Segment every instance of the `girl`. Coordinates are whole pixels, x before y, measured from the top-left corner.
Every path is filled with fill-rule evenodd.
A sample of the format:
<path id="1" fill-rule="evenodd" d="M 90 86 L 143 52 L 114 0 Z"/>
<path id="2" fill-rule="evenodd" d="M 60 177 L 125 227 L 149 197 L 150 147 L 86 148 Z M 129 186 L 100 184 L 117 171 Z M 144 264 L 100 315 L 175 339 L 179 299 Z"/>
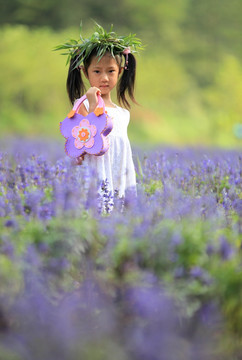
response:
<path id="1" fill-rule="evenodd" d="M 135 103 L 134 90 L 136 67 L 136 61 L 133 54 L 137 48 L 141 48 L 141 44 L 139 40 L 132 35 L 125 37 L 119 37 L 111 30 L 107 33 L 100 25 L 96 24 L 96 30 L 92 36 L 88 39 L 81 38 L 80 44 L 74 41 L 58 47 L 55 49 L 67 49 L 70 57 L 70 63 L 67 81 L 67 91 L 72 104 L 85 93 L 86 89 L 83 81 L 83 74 L 89 82 L 90 87 L 86 93 L 87 98 L 79 109 L 79 113 L 84 116 L 94 111 L 98 103 L 97 95 L 100 95 L 104 101 L 106 110 L 109 116 L 113 117 L 113 128 L 109 136 L 109 149 L 103 156 L 96 156 L 87 154 L 76 159 L 77 164 L 84 164 L 95 169 L 97 175 L 100 181 L 106 181 L 108 188 L 112 194 L 117 193 L 119 197 L 125 196 L 125 192 L 129 189 L 136 189 L 136 178 L 131 149 L 127 133 L 127 129 L 131 115 L 127 109 L 130 105 L 126 95 L 127 91 L 131 100 Z M 111 97 L 111 91 L 117 87 L 117 97 L 119 104 L 123 104 L 125 109 L 113 103 Z M 121 64 L 124 57 L 124 66 Z"/>

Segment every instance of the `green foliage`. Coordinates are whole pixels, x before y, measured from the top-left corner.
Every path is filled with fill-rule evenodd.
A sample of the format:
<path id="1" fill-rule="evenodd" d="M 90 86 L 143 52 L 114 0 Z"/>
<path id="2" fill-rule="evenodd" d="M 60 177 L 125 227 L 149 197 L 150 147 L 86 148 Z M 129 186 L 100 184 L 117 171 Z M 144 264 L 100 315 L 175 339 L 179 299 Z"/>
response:
<path id="1" fill-rule="evenodd" d="M 242 293 L 242 273 L 240 268 L 235 265 L 234 261 L 222 265 L 219 270 L 219 273 L 217 273 L 218 280 L 216 289 L 218 293 L 222 300 L 223 311 L 230 320 L 229 326 L 231 327 L 234 332 L 240 334 L 242 330 L 242 311 L 241 307 Z"/>
<path id="2" fill-rule="evenodd" d="M 211 128 L 212 133 L 218 133 L 221 138 L 226 135 L 224 134 L 233 133 L 235 125 L 241 123 L 242 115 L 241 92 L 242 94 L 242 69 L 241 64 L 237 58 L 231 55 L 227 55 L 222 58 L 222 60 L 217 70 L 214 83 L 205 90 L 204 94 L 204 98 L 208 108 L 211 112 L 213 118 L 213 122 Z"/>
<path id="3" fill-rule="evenodd" d="M 225 55 L 230 54 L 240 59 L 241 53 L 240 39 L 242 19 L 242 4 L 240 0 L 233 0 L 228 3 L 226 0 L 214 0 L 194 1 L 190 0 L 187 8 L 186 19 L 182 25 L 184 36 L 187 42 L 187 46 L 182 50 L 182 56 L 184 60 L 183 64 L 196 79 L 200 86 L 206 86 L 213 83 L 217 68 L 221 62 L 221 58 Z"/>
<path id="4" fill-rule="evenodd" d="M 25 134 L 37 136 L 42 133 L 53 135 L 57 132 L 58 121 L 54 124 L 57 115 L 62 116 L 65 108 L 67 112 L 67 104 L 64 92 L 65 84 L 65 68 L 61 62 L 52 51 L 54 38 L 57 42 L 57 36 L 47 29 L 40 31 L 30 31 L 25 27 L 12 28 L 8 27 L 1 31 L 1 49 L 4 49 L 0 60 L 2 69 L 6 69 L 9 71 L 1 71 L 0 76 L 0 80 L 3 85 L 0 90 L 1 114 L 1 121 L 2 133 L 8 133 L 15 132 L 22 135 Z M 59 109 L 61 103 L 66 104 L 63 109 Z"/>
<path id="5" fill-rule="evenodd" d="M 0 345 L 0 360 L 22 360 L 20 355 L 19 355 L 2 345 Z"/>
<path id="6" fill-rule="evenodd" d="M 98 232 L 96 220 L 87 217 L 87 214 L 83 213 L 81 218 L 77 219 L 67 218 L 54 218 L 46 224 L 42 223 L 36 219 L 30 222 L 18 217 L 19 229 L 5 228 L 3 223 L 7 220 L 0 217 L 0 228 L 2 229 L 0 237 L 0 246 L 4 240 L 10 240 L 15 247 L 16 256 L 18 256 L 18 261 L 11 261 L 7 255 L 1 254 L 0 259 L 1 272 L 0 273 L 1 287 L 0 296 L 6 292 L 14 295 L 19 292 L 22 286 L 22 273 L 26 267 L 33 266 L 19 259 L 33 246 L 41 257 L 44 266 L 60 278 L 63 287 L 68 287 L 73 283 L 73 279 L 80 281 L 80 267 L 83 267 L 88 258 L 94 259 L 98 262 L 97 256 L 102 249 L 105 243 L 105 239 Z M 52 264 L 54 259 L 54 263 L 63 262 L 63 267 L 56 269 Z"/>
<path id="7" fill-rule="evenodd" d="M 14 295 L 15 296 L 21 289 L 22 284 L 21 279 L 22 281 L 21 267 L 19 263 L 13 263 L 7 256 L 0 254 L 0 263 L 1 271 L 0 276 L 1 288 L 0 295 L 1 295 L 7 290 L 10 295 Z"/>
<path id="8" fill-rule="evenodd" d="M 147 194 L 152 195 L 158 190 L 161 191 L 163 189 L 163 185 L 162 181 L 158 180 L 152 180 L 147 184 L 145 184 L 145 189 L 147 193 Z"/>
<path id="9" fill-rule="evenodd" d="M 58 286 L 69 288 L 76 281 L 80 282 L 89 261 L 105 271 L 101 271 L 99 275 L 105 282 L 111 279 L 114 284 L 120 281 L 124 283 L 136 283 L 141 275 L 138 270 L 150 271 L 160 278 L 168 291 L 175 296 L 177 303 L 188 317 L 193 316 L 202 303 L 214 299 L 220 304 L 232 332 L 241 334 L 242 313 L 241 308 L 242 295 L 239 291 L 242 287 L 242 275 L 240 267 L 240 256 L 239 252 L 229 259 L 221 259 L 218 249 L 220 237 L 225 235 L 235 249 L 240 245 L 232 229 L 227 228 L 221 229 L 219 233 L 214 234 L 213 227 L 209 220 L 205 221 L 184 219 L 178 224 L 172 220 L 161 220 L 148 229 L 143 235 L 138 238 L 132 232 L 142 226 L 139 218 L 130 218 L 130 224 L 115 223 L 115 242 L 113 248 L 106 248 L 106 243 L 111 240 L 101 234 L 98 228 L 98 221 L 84 212 L 81 218 L 54 218 L 45 224 L 38 220 L 29 222 L 19 218 L 19 229 L 3 227 L 3 218 L 1 222 L 2 233 L 0 241 L 7 236 L 17 248 L 19 260 L 14 262 L 4 255 L 0 256 L 1 274 L 1 295 L 6 291 L 14 295 L 20 291 L 22 274 L 26 266 L 34 266 L 20 261 L 21 254 L 25 254 L 29 246 L 34 246 L 41 257 L 44 267 L 55 273 L 60 279 Z M 53 260 L 58 261 L 65 259 L 67 265 L 58 271 L 52 268 Z M 202 269 L 203 275 L 192 276 L 191 270 L 195 268 Z M 214 247 L 214 254 L 209 255 L 206 250 L 211 241 Z M 177 269 L 183 269 L 183 274 L 180 279 L 174 275 Z M 174 258 L 171 257 L 174 251 Z"/>
<path id="10" fill-rule="evenodd" d="M 81 20 L 87 35 L 92 32 L 92 17 L 106 28 L 113 23 L 119 34 L 136 33 L 147 46 L 145 51 L 138 57 L 136 97 L 142 107 L 134 106 L 131 113 L 130 136 L 132 142 L 217 145 L 222 146 L 238 146 L 241 142 L 241 85 L 242 81 L 240 33 L 242 21 L 241 0 L 231 0 L 228 5 L 227 0 L 202 1 L 182 0 L 155 0 L 151 5 L 145 1 L 122 1 L 114 5 L 110 0 L 105 0 L 99 4 L 93 0 L 84 0 L 80 3 L 75 0 L 66 1 L 32 0 L 27 2 L 15 0 L 7 2 L 2 0 L 0 19 L 0 52 L 1 80 L 0 99 L 1 135 L 15 133 L 19 135 L 42 136 L 59 136 L 58 125 L 70 108 L 65 91 L 65 81 L 67 74 L 65 60 L 51 51 L 57 44 L 65 42 L 69 38 L 78 38 L 78 28 Z M 16 24 L 26 24 L 31 27 L 16 26 Z M 14 24 L 11 28 L 2 24 Z M 51 28 L 60 31 L 55 33 Z"/>

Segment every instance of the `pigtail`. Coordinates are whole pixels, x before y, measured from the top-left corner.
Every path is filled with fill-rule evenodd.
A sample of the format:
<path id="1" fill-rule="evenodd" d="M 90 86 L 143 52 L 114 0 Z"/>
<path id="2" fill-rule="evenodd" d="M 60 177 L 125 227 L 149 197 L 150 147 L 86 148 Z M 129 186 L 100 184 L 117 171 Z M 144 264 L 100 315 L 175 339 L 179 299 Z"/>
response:
<path id="1" fill-rule="evenodd" d="M 134 89 L 136 73 L 136 60 L 133 54 L 129 52 L 128 57 L 128 64 L 125 63 L 125 67 L 123 71 L 123 73 L 119 80 L 117 87 L 117 98 L 119 102 L 123 104 L 126 108 L 130 108 L 130 105 L 128 101 L 126 96 L 126 92 L 128 92 L 128 94 L 131 100 L 135 103 L 137 103 L 134 96 Z"/>
<path id="2" fill-rule="evenodd" d="M 79 68 L 75 68 L 77 61 L 77 56 L 75 56 L 71 59 L 67 78 L 66 86 L 68 95 L 71 102 L 73 104 L 75 100 L 81 97 L 86 91 L 84 83 L 82 78 L 80 69 Z"/>

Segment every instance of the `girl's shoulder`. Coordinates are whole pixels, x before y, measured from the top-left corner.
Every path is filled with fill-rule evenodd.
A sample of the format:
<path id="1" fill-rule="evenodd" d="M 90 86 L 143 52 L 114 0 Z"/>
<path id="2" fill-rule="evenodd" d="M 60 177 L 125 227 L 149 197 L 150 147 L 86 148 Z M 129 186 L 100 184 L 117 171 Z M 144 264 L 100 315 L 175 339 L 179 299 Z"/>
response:
<path id="1" fill-rule="evenodd" d="M 130 118 L 130 114 L 129 110 L 126 109 L 120 106 L 116 105 L 114 106 L 116 107 L 106 107 L 106 110 L 109 115 L 109 116 L 114 117 L 118 119 L 126 119 L 128 123 Z"/>
<path id="2" fill-rule="evenodd" d="M 113 108 L 108 108 L 111 109 L 117 109 L 121 112 L 128 114 L 130 113 L 128 109 L 122 107 L 115 104 L 115 107 Z"/>

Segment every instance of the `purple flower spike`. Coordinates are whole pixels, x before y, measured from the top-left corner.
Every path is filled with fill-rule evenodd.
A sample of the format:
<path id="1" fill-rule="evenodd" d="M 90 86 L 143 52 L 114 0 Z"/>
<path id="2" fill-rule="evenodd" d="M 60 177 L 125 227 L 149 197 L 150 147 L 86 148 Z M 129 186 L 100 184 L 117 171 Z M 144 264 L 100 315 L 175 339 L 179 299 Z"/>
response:
<path id="1" fill-rule="evenodd" d="M 225 237 L 221 237 L 220 240 L 220 254 L 223 260 L 228 260 L 234 255 L 235 251 L 231 244 L 229 243 Z"/>
<path id="2" fill-rule="evenodd" d="M 82 96 L 75 104 L 72 110 L 64 120 L 60 124 L 60 130 L 62 134 L 66 139 L 65 150 L 68 156 L 75 158 L 87 153 L 93 155 L 99 156 L 104 154 L 109 149 L 109 142 L 107 136 L 113 128 L 112 120 L 105 112 L 105 107 L 102 99 L 99 95 L 99 103 L 94 112 L 90 113 L 85 117 L 77 113 L 77 111 L 81 104 L 86 98 L 86 96 Z"/>

